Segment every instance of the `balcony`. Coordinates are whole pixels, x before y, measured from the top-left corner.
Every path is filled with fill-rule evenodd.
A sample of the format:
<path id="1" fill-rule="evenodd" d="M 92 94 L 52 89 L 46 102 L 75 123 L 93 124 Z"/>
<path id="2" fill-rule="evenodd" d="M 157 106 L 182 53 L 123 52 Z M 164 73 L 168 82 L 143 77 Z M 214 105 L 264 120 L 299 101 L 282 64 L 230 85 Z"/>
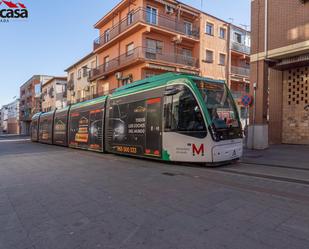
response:
<path id="1" fill-rule="evenodd" d="M 121 68 L 132 64 L 137 61 L 142 61 L 140 62 L 147 61 L 164 62 L 182 65 L 181 66 L 198 68 L 198 60 L 195 58 L 187 56 L 182 54 L 170 53 L 157 53 L 151 49 L 142 47 L 138 47 L 134 49 L 113 59 L 106 63 L 101 65 L 98 67 L 90 71 L 90 80 L 94 80 L 107 74 L 120 69 Z"/>
<path id="2" fill-rule="evenodd" d="M 231 49 L 241 53 L 244 53 L 249 55 L 250 53 L 251 48 L 250 47 L 240 43 L 233 41 L 232 41 L 231 45 Z"/>
<path id="3" fill-rule="evenodd" d="M 191 38 L 195 39 L 199 39 L 199 28 L 192 24 L 192 30 L 188 30 L 185 25 L 184 22 L 180 22 L 174 19 L 172 19 L 168 16 L 162 15 L 159 14 L 155 16 L 157 20 L 153 20 L 154 17 L 150 18 L 150 14 L 146 9 L 139 8 L 128 18 L 123 19 L 120 23 L 116 24 L 113 28 L 111 28 L 108 35 L 104 34 L 99 37 L 95 40 L 93 45 L 95 50 L 102 46 L 106 44 L 122 33 L 123 33 L 131 27 L 132 27 L 139 22 L 158 27 L 167 29 L 173 32 L 176 32 Z"/>
<path id="4" fill-rule="evenodd" d="M 71 79 L 67 82 L 67 90 L 71 91 L 74 90 L 74 81 L 75 80 Z"/>
<path id="5" fill-rule="evenodd" d="M 231 66 L 231 73 L 234 74 L 241 76 L 248 77 L 250 76 L 250 68 L 240 67 L 235 66 Z"/>

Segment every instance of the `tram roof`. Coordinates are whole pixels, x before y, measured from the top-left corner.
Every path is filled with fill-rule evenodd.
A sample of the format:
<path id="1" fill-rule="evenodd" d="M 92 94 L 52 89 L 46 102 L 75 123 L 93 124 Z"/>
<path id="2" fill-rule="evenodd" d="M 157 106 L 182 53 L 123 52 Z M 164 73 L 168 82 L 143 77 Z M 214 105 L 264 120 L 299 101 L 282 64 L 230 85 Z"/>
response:
<path id="1" fill-rule="evenodd" d="M 74 109 L 81 107 L 83 107 L 96 104 L 102 102 L 103 100 L 104 102 L 107 97 L 108 96 L 106 96 L 103 96 L 93 99 L 78 103 L 74 104 L 71 106 L 71 110 Z"/>
<path id="2" fill-rule="evenodd" d="M 43 112 L 37 112 L 39 113 L 35 113 L 32 117 L 32 120 L 37 119 L 39 118 L 42 113 Z"/>
<path id="3" fill-rule="evenodd" d="M 148 85 L 150 89 L 152 85 L 153 86 L 157 86 L 164 85 L 168 79 L 169 80 L 180 78 L 187 78 L 197 80 L 204 80 L 210 83 L 218 83 L 223 84 L 226 82 L 223 80 L 216 80 L 199 76 L 191 74 L 177 73 L 165 73 L 163 74 L 157 75 L 152 77 L 146 78 L 121 87 L 115 90 L 115 92 L 111 95 L 120 95 L 128 90 L 134 90 L 134 88 L 144 85 Z"/>

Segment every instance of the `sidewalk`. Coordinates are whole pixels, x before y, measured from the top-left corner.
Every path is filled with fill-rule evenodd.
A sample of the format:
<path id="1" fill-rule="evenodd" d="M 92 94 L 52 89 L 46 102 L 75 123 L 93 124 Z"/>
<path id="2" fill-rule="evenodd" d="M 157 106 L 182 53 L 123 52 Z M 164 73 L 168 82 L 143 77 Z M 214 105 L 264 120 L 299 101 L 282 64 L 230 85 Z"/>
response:
<path id="1" fill-rule="evenodd" d="M 271 145 L 269 149 L 265 150 L 254 150 L 244 149 L 244 155 L 241 161 L 244 163 L 248 163 L 268 165 L 272 165 L 288 167 L 305 168 L 309 169 L 309 145 Z"/>
<path id="2" fill-rule="evenodd" d="M 29 136 L 27 135 L 11 134 L 1 134 L 0 132 L 0 140 L 6 139 L 10 139 L 23 138 L 29 138 Z"/>

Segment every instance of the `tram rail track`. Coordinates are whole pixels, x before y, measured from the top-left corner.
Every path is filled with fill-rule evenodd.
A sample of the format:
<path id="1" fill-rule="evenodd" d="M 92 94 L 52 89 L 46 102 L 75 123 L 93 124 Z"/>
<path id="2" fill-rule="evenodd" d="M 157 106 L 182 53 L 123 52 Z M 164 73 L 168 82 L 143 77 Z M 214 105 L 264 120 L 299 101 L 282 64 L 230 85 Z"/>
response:
<path id="1" fill-rule="evenodd" d="M 300 184 L 309 186 L 309 168 L 297 167 L 288 166 L 284 165 L 264 164 L 260 163 L 252 163 L 242 162 L 238 165 L 242 166 L 241 168 L 237 167 L 237 165 L 232 167 L 230 166 L 224 166 L 221 168 L 217 168 L 211 169 L 217 172 L 223 172 L 233 174 L 259 178 L 261 179 L 265 179 L 278 181 L 292 183 Z M 289 171 L 293 170 L 298 173 L 301 173 L 303 178 L 303 173 L 307 174 L 308 171 L 308 180 L 295 177 L 291 177 L 283 176 L 283 174 L 282 170 L 286 170 Z M 251 172 L 249 171 L 253 168 L 248 168 L 251 166 L 263 167 L 266 169 L 272 168 L 276 168 L 281 170 L 281 172 L 275 171 L 271 173 L 267 173 L 267 171 L 261 172 Z M 250 165 L 249 167 L 245 168 L 246 165 Z M 283 173 L 287 174 L 290 172 L 285 172 Z M 260 171 L 262 171 L 261 168 Z M 259 168 L 254 168 L 257 169 Z"/>

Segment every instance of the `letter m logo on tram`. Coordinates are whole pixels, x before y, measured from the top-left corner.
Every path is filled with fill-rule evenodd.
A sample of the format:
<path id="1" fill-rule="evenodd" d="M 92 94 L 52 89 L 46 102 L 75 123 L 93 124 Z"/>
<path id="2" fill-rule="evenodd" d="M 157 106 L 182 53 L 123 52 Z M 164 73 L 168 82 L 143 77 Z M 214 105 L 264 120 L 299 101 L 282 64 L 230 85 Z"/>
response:
<path id="1" fill-rule="evenodd" d="M 192 144 L 192 148 L 193 156 L 200 155 L 200 153 L 203 157 L 204 155 L 204 144 L 202 144 L 198 147 L 194 144 Z"/>

